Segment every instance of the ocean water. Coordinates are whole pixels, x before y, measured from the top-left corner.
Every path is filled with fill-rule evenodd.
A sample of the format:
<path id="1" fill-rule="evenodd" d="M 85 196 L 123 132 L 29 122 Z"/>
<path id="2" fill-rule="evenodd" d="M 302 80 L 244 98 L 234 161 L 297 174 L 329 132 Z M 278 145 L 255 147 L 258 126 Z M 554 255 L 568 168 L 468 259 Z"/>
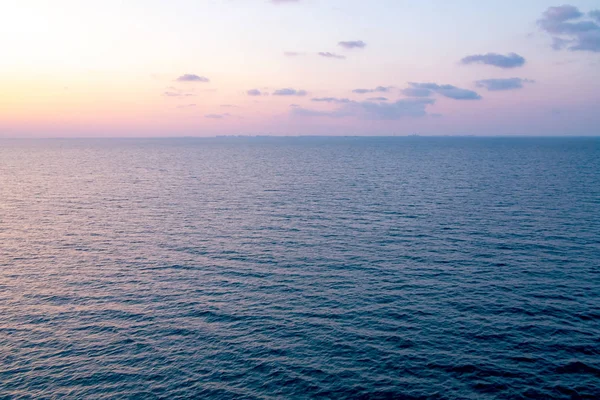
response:
<path id="1" fill-rule="evenodd" d="M 291 398 L 442 399 L 600 398 L 600 139 L 462 138 L 226 138 L 212 139 L 0 140 L 0 399 L 115 399 L 286 399 Z"/>

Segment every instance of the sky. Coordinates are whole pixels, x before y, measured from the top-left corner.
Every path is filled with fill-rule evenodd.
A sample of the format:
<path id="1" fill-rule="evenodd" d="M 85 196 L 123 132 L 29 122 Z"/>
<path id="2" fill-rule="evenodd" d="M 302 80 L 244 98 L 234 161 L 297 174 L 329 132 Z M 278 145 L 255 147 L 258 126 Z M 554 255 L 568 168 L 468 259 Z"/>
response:
<path id="1" fill-rule="evenodd" d="M 517 1 L 439 0 L 55 0 L 0 0 L 0 137 L 155 137 L 237 135 L 496 135 L 573 136 L 600 135 L 600 2 L 588 0 L 560 3 L 538 0 Z"/>

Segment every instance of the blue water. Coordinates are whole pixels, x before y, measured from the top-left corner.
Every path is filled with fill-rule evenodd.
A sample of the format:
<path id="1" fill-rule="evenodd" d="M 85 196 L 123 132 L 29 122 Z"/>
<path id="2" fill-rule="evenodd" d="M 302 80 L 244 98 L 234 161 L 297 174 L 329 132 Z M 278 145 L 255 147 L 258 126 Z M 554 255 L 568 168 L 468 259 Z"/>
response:
<path id="1" fill-rule="evenodd" d="M 600 139 L 412 138 L 240 138 L 232 139 L 90 140 L 0 140 L 0 398 L 130 399 L 187 398 L 246 399 L 319 398 L 418 399 L 600 398 Z"/>

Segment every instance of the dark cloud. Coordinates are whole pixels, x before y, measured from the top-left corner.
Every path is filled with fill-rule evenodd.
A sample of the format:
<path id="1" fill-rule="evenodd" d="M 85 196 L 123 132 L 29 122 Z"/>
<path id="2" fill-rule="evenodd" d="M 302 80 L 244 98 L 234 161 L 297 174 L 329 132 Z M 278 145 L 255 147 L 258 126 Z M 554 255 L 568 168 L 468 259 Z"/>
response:
<path id="1" fill-rule="evenodd" d="M 373 98 L 368 98 L 367 101 L 387 101 L 389 100 L 385 97 L 371 97 Z"/>
<path id="2" fill-rule="evenodd" d="M 206 113 L 205 118 L 216 119 L 221 119 L 229 117 L 231 115 L 228 113 L 224 113 L 222 114 L 207 114 Z"/>
<path id="3" fill-rule="evenodd" d="M 586 16 L 577 8 L 571 5 L 565 5 L 556 7 L 550 7 L 543 13 L 542 18 L 537 21 L 539 27 L 552 36 L 552 48 L 556 50 L 567 49 L 573 51 L 585 51 L 600 52 L 600 11 L 596 10 L 592 11 L 587 15 L 594 20 L 581 19 Z"/>
<path id="4" fill-rule="evenodd" d="M 184 74 L 176 79 L 176 81 L 183 82 L 209 82 L 209 79 L 203 76 L 199 76 L 194 74 Z"/>
<path id="5" fill-rule="evenodd" d="M 525 59 L 521 56 L 515 53 L 510 53 L 507 55 L 503 55 L 495 53 L 489 53 L 485 54 L 470 55 L 465 57 L 461 60 L 461 64 L 473 64 L 473 63 L 489 65 L 507 69 L 508 68 L 522 67 L 525 63 Z"/>
<path id="6" fill-rule="evenodd" d="M 409 84 L 412 88 L 429 90 L 445 97 L 457 100 L 478 100 L 482 97 L 477 93 L 473 91 L 466 89 L 462 89 L 452 85 L 439 85 L 435 83 L 421 83 L 409 82 Z"/>
<path id="7" fill-rule="evenodd" d="M 291 110 L 292 115 L 303 117 L 329 117 L 333 118 L 354 117 L 365 119 L 388 120 L 395 120 L 407 117 L 423 117 L 427 115 L 426 106 L 436 103 L 434 99 L 414 98 L 410 99 L 402 99 L 393 103 L 375 102 L 366 101 L 362 102 L 351 101 L 343 104 L 337 109 L 332 111 L 324 111 L 302 108 L 295 108 Z"/>
<path id="8" fill-rule="evenodd" d="M 311 101 L 316 102 L 321 102 L 336 103 L 340 104 L 345 103 L 349 103 L 350 101 L 349 99 L 345 98 L 324 97 L 323 97 L 319 98 L 312 98 Z"/>
<path id="9" fill-rule="evenodd" d="M 256 89 L 251 89 L 246 92 L 248 96 L 260 96 L 264 95 L 260 90 Z"/>
<path id="10" fill-rule="evenodd" d="M 318 52 L 317 54 L 322 57 L 340 59 L 345 59 L 346 57 L 342 55 L 334 54 L 336 53 L 326 52 Z"/>
<path id="11" fill-rule="evenodd" d="M 491 79 L 479 80 L 475 82 L 477 87 L 485 88 L 489 91 L 498 91 L 518 89 L 522 88 L 524 83 L 533 83 L 533 80 L 518 78 L 509 78 L 505 79 Z"/>
<path id="12" fill-rule="evenodd" d="M 359 94 L 374 93 L 386 93 L 390 92 L 393 87 L 391 86 L 387 87 L 379 86 L 373 89 L 365 89 L 361 88 L 359 89 L 355 89 L 351 92 Z"/>
<path id="13" fill-rule="evenodd" d="M 366 43 L 361 40 L 356 40 L 358 41 L 339 41 L 338 45 L 347 49 L 361 48 L 359 49 L 361 49 L 366 47 Z"/>
<path id="14" fill-rule="evenodd" d="M 279 89 L 274 91 L 272 94 L 276 96 L 304 96 L 308 93 L 304 90 L 298 90 L 290 88 L 282 88 L 284 89 Z"/>
<path id="15" fill-rule="evenodd" d="M 401 93 L 409 97 L 428 97 L 433 95 L 434 93 L 432 90 L 424 88 L 413 87 L 409 87 L 401 90 Z"/>

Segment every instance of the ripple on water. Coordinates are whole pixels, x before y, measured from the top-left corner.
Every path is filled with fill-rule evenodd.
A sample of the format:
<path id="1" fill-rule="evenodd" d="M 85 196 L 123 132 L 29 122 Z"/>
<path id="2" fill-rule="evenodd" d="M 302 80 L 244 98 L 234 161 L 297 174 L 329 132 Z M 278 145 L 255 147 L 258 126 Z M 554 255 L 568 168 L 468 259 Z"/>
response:
<path id="1" fill-rule="evenodd" d="M 221 399 L 338 398 L 393 399 L 600 398 L 600 142 L 596 139 L 467 139 L 451 138 L 285 139 L 4 141 L 0 153 L 0 398 L 217 398 Z"/>

